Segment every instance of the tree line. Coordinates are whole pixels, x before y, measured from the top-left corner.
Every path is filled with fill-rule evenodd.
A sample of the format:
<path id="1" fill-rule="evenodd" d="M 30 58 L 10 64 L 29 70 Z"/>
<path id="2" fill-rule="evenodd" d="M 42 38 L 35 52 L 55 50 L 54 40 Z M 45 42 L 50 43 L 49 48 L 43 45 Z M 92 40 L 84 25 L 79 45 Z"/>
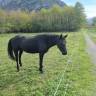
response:
<path id="1" fill-rule="evenodd" d="M 15 33 L 20 32 L 47 32 L 52 31 L 50 32 L 61 31 L 74 31 L 78 30 L 85 24 L 86 20 L 85 18 L 86 18 L 84 13 L 84 9 L 82 5 L 78 2 L 74 5 L 76 6 L 67 6 L 61 7 L 57 5 L 54 5 L 52 8 L 48 9 L 41 9 L 41 10 L 37 12 L 33 11 L 32 12 L 24 11 L 19 11 L 21 10 L 15 11 L 10 11 L 0 10 L 0 33 L 4 33 L 8 32 L 6 33 L 17 32 Z"/>

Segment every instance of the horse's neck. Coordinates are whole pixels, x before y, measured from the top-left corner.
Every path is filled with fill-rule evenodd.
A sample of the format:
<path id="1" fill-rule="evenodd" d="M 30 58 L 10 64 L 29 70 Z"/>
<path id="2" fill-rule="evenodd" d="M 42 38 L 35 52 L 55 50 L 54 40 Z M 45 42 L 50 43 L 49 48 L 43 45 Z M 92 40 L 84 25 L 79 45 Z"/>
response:
<path id="1" fill-rule="evenodd" d="M 48 47 L 51 47 L 57 44 L 57 37 L 52 38 L 54 37 L 48 39 Z"/>

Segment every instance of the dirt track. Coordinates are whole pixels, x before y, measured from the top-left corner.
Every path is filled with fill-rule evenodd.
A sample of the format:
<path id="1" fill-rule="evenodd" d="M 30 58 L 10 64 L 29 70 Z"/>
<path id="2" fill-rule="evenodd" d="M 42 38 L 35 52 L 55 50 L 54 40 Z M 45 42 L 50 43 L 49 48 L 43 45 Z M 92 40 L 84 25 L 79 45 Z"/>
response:
<path id="1" fill-rule="evenodd" d="M 91 37 L 87 34 L 85 34 L 85 38 L 87 46 L 87 51 L 89 54 L 91 58 L 93 63 L 96 64 L 96 44 L 92 41 Z"/>

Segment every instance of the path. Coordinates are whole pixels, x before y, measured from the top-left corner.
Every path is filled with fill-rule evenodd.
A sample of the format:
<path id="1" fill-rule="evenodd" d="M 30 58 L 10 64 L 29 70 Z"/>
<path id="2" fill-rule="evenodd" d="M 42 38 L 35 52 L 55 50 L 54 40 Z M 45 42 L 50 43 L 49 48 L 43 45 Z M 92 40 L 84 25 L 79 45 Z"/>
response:
<path id="1" fill-rule="evenodd" d="M 85 38 L 87 45 L 87 51 L 89 54 L 91 58 L 93 63 L 96 64 L 96 45 L 92 40 L 88 34 L 85 34 Z"/>

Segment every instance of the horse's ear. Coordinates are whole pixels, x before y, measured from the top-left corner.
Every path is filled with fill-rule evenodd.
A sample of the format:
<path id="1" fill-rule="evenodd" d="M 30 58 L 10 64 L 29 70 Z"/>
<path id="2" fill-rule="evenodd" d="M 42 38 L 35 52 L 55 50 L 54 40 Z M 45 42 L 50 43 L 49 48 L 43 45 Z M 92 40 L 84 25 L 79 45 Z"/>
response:
<path id="1" fill-rule="evenodd" d="M 65 38 L 69 35 L 67 34 L 63 37 Z"/>
<path id="2" fill-rule="evenodd" d="M 60 39 L 64 37 L 63 36 L 61 33 L 60 38 Z"/>

